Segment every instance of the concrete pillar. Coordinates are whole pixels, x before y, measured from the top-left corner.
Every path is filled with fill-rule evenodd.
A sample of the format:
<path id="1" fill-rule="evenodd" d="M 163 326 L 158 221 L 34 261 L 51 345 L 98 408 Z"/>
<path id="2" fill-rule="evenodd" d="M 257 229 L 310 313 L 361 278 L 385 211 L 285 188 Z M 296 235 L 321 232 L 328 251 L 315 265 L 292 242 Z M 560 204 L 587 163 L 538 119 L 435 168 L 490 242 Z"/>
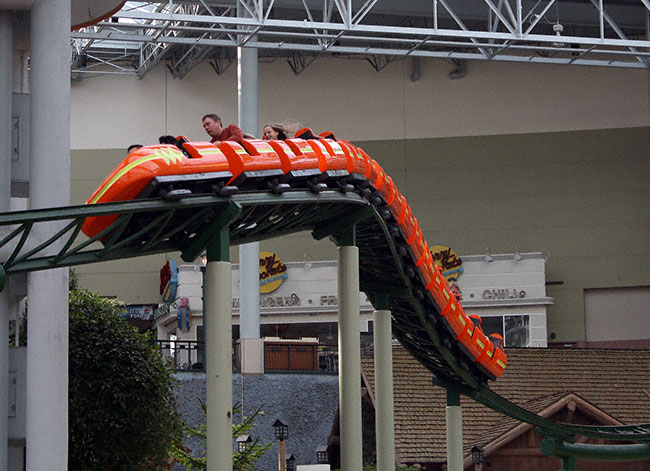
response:
<path id="1" fill-rule="evenodd" d="M 463 471 L 463 446 L 462 423 L 462 413 L 459 394 L 457 392 L 447 389 L 446 424 L 447 456 L 447 471 Z"/>
<path id="2" fill-rule="evenodd" d="M 30 189 L 30 209 L 68 205 L 70 188 L 70 18 L 71 0 L 41 0 L 34 3 L 31 12 L 31 66 L 30 89 L 31 94 L 30 123 L 31 132 Z M 27 353 L 27 408 L 26 423 L 27 445 L 27 471 L 67 469 L 68 433 L 68 268 L 30 273 L 28 284 L 29 308 L 29 333 Z M 57 223 L 46 227 L 37 228 L 35 235 L 37 239 L 43 240 L 57 229 Z"/>
<path id="3" fill-rule="evenodd" d="M 0 133 L 0 212 L 10 211 L 11 166 L 12 124 L 12 109 L 13 39 L 12 14 L 10 10 L 0 10 Z"/>
<path id="4" fill-rule="evenodd" d="M 232 471 L 232 356 L 231 349 L 232 341 L 231 268 L 228 251 L 228 231 L 222 231 L 218 239 L 210 244 L 207 249 L 208 262 L 206 267 L 204 325 L 206 364 L 206 383 L 207 433 L 206 447 L 207 453 L 206 471 Z"/>
<path id="5" fill-rule="evenodd" d="M 12 43 L 13 33 L 11 12 L 7 10 L 0 10 L 0 167 L 0 212 L 10 211 L 11 164 L 11 130 L 12 122 L 11 118 L 12 86 Z M 10 316 L 9 289 L 7 285 L 0 295 L 0 471 L 7 471 L 8 441 L 8 367 L 8 325 Z"/>
<path id="6" fill-rule="evenodd" d="M 354 228 L 349 228 L 346 240 L 338 249 L 338 286 L 339 368 L 340 430 L 341 469 L 348 471 L 362 471 L 362 433 L 361 400 L 360 341 L 359 266 L 359 254 L 358 249 L 354 244 Z"/>
<path id="7" fill-rule="evenodd" d="M 241 371 L 242 375 L 259 375 L 264 373 L 263 350 L 263 342 L 260 336 L 259 252 L 260 248 L 259 241 L 239 246 L 240 278 L 240 345 Z M 238 47 L 238 97 L 239 125 L 244 132 L 256 136 L 258 132 L 258 49 Z"/>
<path id="8" fill-rule="evenodd" d="M 376 419 L 376 435 L 377 471 L 394 471 L 395 465 L 394 420 L 392 351 L 392 339 L 391 314 L 389 310 L 381 309 L 373 312 L 374 342 L 374 352 Z M 382 308 L 387 307 L 387 302 L 382 302 L 377 306 Z"/>

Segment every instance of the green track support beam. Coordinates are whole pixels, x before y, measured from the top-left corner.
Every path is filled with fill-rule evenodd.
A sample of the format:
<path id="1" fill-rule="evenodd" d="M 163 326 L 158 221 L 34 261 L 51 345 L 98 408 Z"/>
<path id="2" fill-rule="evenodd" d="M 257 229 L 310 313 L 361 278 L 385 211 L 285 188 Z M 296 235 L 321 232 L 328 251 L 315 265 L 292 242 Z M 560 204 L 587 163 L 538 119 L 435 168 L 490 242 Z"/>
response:
<path id="1" fill-rule="evenodd" d="M 220 261 L 225 262 L 229 262 L 229 252 L 230 238 L 228 229 L 223 229 L 213 236 L 207 245 L 207 249 L 206 253 L 208 262 L 215 262 Z"/>
<path id="2" fill-rule="evenodd" d="M 375 306 L 376 310 L 388 310 L 389 306 L 388 301 L 388 295 L 386 291 L 380 291 L 382 292 L 377 292 L 375 298 Z"/>
<path id="3" fill-rule="evenodd" d="M 540 451 L 547 456 L 553 456 L 561 458 L 573 457 L 581 461 L 626 461 L 630 462 L 639 461 L 650 461 L 650 444 L 632 444 L 610 445 L 559 442 L 552 439 L 546 438 L 541 442 Z"/>
<path id="4" fill-rule="evenodd" d="M 312 235 L 315 240 L 320 240 L 328 236 L 336 234 L 343 234 L 346 228 L 353 226 L 357 223 L 373 214 L 373 207 L 368 205 L 358 210 L 352 212 L 343 218 L 339 218 L 333 221 L 329 221 L 325 222 L 312 232 Z M 337 245 L 354 245 L 354 243 L 341 242 Z"/>
<path id="5" fill-rule="evenodd" d="M 379 296 L 382 294 L 389 295 L 392 297 L 404 298 L 404 299 L 408 298 L 410 294 L 409 290 L 401 288 L 394 286 L 379 284 L 371 283 L 367 283 L 361 282 L 360 287 L 361 291 L 368 293 L 375 293 L 377 298 L 377 302 L 379 302 Z M 388 307 L 382 308 L 375 306 L 379 309 L 388 309 Z"/>
<path id="6" fill-rule="evenodd" d="M 242 211 L 242 206 L 236 203 L 232 203 L 222 208 L 218 207 L 214 209 L 220 213 L 198 233 L 193 239 L 189 240 L 185 246 L 181 247 L 182 254 L 181 255 L 182 260 L 189 263 L 195 260 L 210 242 L 214 237 L 218 237 L 219 233 L 240 215 Z M 220 261 L 228 261 L 223 259 Z"/>

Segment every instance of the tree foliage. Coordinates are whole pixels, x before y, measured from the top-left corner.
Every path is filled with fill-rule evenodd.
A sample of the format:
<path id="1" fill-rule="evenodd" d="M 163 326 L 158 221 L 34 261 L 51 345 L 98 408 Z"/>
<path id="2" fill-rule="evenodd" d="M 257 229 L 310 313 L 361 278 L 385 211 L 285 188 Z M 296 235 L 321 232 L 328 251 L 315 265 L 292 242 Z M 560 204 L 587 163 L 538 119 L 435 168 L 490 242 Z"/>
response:
<path id="1" fill-rule="evenodd" d="M 171 367 L 165 362 L 152 338 L 140 333 L 121 318 L 125 307 L 119 302 L 102 298 L 86 291 L 71 291 L 69 301 L 70 320 L 69 333 L 69 469 L 82 470 L 103 470 L 137 471 L 159 469 L 167 459 L 171 445 L 181 437 L 182 423 L 176 409 L 174 389 L 176 383 Z"/>
<path id="2" fill-rule="evenodd" d="M 245 471 L 254 469 L 254 465 L 259 459 L 272 445 L 272 443 L 262 444 L 260 437 L 252 438 L 252 441 L 243 452 L 239 452 L 237 449 L 233 450 L 233 471 Z M 179 464 L 186 466 L 186 471 L 202 471 L 206 470 L 206 462 L 205 451 L 202 452 L 200 456 L 195 456 L 192 451 L 181 446 L 174 446 L 172 450 L 172 455 Z M 254 421 L 257 416 L 264 413 L 258 408 L 250 417 L 242 416 L 242 421 L 232 425 L 232 435 L 235 439 L 241 435 L 250 435 L 256 425 Z M 185 425 L 185 433 L 187 437 L 194 437 L 200 440 L 205 448 L 207 425 L 204 423 L 195 428 Z M 238 404 L 233 409 L 232 417 L 242 413 Z M 206 413 L 206 408 L 205 403 L 201 402 L 204 417 Z"/>

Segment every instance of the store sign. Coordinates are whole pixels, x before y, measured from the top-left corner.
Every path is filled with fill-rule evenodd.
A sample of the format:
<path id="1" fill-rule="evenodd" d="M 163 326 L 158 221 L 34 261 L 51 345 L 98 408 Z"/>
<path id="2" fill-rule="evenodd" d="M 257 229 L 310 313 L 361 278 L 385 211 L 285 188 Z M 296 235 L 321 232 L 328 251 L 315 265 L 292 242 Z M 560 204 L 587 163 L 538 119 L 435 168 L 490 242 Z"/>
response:
<path id="1" fill-rule="evenodd" d="M 175 299 L 178 286 L 178 273 L 177 266 L 174 260 L 169 259 L 160 271 L 160 294 L 164 303 L 172 303 Z"/>
<path id="2" fill-rule="evenodd" d="M 270 293 L 279 288 L 283 281 L 287 279 L 287 267 L 275 253 L 260 251 L 259 268 L 260 293 L 265 294 Z"/>
<path id="3" fill-rule="evenodd" d="M 483 300 L 496 300 L 511 299 L 526 298 L 526 291 L 513 288 L 511 289 L 487 289 L 483 291 L 482 296 Z"/>
<path id="4" fill-rule="evenodd" d="M 127 305 L 127 311 L 123 318 L 129 319 L 142 320 L 154 320 L 154 313 L 157 307 L 156 305 Z"/>
<path id="5" fill-rule="evenodd" d="M 301 300 L 295 293 L 288 296 L 266 296 L 260 298 L 259 307 L 290 307 L 294 306 L 298 307 L 301 306 Z M 232 298 L 232 308 L 240 308 L 240 298 Z"/>
<path id="6" fill-rule="evenodd" d="M 432 256 L 433 263 L 441 268 L 443 275 L 448 282 L 451 280 L 457 280 L 462 274 L 464 270 L 462 266 L 462 260 L 450 247 L 439 245 L 431 247 L 430 251 Z"/>

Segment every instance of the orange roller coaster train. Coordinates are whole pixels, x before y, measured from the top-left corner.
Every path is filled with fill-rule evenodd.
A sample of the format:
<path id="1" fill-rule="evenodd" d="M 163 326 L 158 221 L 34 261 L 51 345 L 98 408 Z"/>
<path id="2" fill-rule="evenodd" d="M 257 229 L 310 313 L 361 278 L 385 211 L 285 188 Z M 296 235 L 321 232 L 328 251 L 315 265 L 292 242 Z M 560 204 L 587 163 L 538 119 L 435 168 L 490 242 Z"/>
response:
<path id="1" fill-rule="evenodd" d="M 434 263 L 418 222 L 404 197 L 380 165 L 362 150 L 347 141 L 339 140 L 330 132 L 317 137 L 309 129 L 296 132 L 296 138 L 279 141 L 244 139 L 242 143 L 224 142 L 214 144 L 207 142 L 190 142 L 180 135 L 177 145 L 146 146 L 131 152 L 103 182 L 88 200 L 87 204 L 123 201 L 145 198 L 162 197 L 168 200 L 178 200 L 193 194 L 210 193 L 226 197 L 247 192 L 268 191 L 278 195 L 297 190 L 318 193 L 328 190 L 357 193 L 367 200 L 387 222 L 393 239 L 418 286 L 422 301 L 428 305 L 434 322 L 440 321 L 445 327 L 443 342 L 464 356 L 463 363 L 470 363 L 480 376 L 495 381 L 504 371 L 508 359 L 503 349 L 503 338 L 497 334 L 485 335 L 478 316 L 468 316 L 447 283 L 440 270 Z M 100 235 L 117 219 L 117 215 L 88 217 L 81 230 L 89 237 Z"/>

